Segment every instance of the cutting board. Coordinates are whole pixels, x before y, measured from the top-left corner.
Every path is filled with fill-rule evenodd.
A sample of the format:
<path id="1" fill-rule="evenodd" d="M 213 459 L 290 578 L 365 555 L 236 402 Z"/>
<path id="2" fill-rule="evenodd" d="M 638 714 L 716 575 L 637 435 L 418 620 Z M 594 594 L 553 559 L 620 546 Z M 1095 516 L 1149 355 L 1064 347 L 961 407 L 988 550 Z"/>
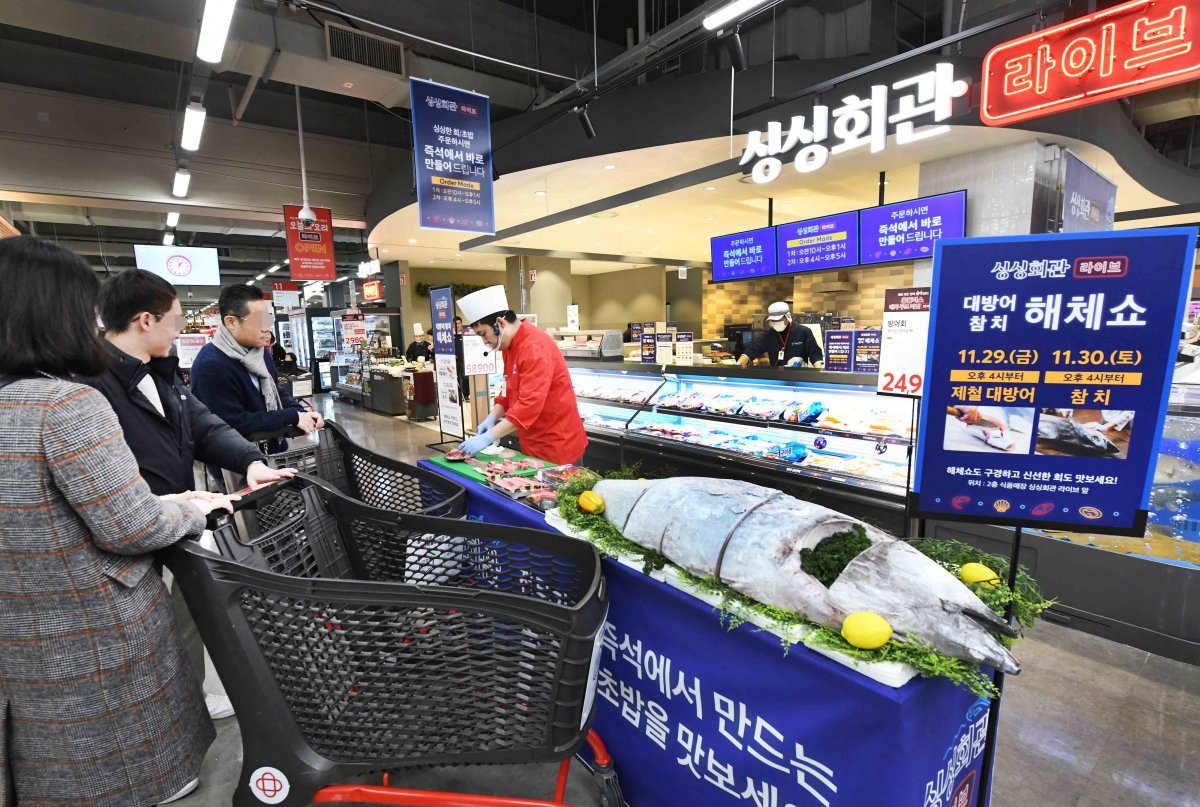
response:
<path id="1" fill-rule="evenodd" d="M 448 461 L 442 454 L 429 458 L 432 463 L 477 482 L 487 484 L 487 478 L 480 470 L 463 461 Z M 516 451 L 514 456 L 508 459 L 512 460 L 533 459 L 544 463 L 545 468 L 554 467 L 553 463 L 546 462 Z M 486 462 L 502 459 L 496 456 L 482 453 L 476 455 L 476 459 Z M 536 469 L 515 472 L 511 475 L 522 476 L 531 476 L 536 473 Z"/>

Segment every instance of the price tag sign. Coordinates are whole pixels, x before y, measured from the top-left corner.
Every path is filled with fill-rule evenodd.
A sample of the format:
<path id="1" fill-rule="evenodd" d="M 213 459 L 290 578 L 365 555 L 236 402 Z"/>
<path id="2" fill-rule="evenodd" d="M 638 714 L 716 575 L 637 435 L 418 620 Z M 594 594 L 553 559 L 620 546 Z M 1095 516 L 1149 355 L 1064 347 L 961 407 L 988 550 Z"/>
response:
<path id="1" fill-rule="evenodd" d="M 929 287 L 886 289 L 877 393 L 909 397 L 920 397 L 923 393 L 929 323 L 930 291 Z"/>

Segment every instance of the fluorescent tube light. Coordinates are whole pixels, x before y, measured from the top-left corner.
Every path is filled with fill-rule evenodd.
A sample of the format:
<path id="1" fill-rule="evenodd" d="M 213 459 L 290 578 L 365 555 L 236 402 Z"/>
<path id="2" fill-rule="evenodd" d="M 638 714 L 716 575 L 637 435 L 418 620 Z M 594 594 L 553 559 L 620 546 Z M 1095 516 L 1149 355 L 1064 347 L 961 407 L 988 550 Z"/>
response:
<path id="1" fill-rule="evenodd" d="M 191 102 L 185 110 L 183 127 L 180 144 L 183 149 L 189 151 L 196 151 L 199 147 L 206 116 L 206 109 L 198 102 Z"/>
<path id="2" fill-rule="evenodd" d="M 162 242 L 164 246 L 173 246 L 175 238 L 175 234 L 172 232 L 166 232 L 163 237 L 163 242 Z"/>
<path id="3" fill-rule="evenodd" d="M 196 54 L 199 59 L 212 63 L 220 63 L 237 0 L 206 0 L 201 25 Z"/>
<path id="4" fill-rule="evenodd" d="M 175 228 L 178 224 L 180 216 L 179 212 L 172 211 L 167 214 L 166 219 L 166 226 L 170 228 Z"/>
<path id="5" fill-rule="evenodd" d="M 181 198 L 186 197 L 189 189 L 191 178 L 190 172 L 185 169 L 178 169 L 175 175 L 173 184 L 172 193 L 175 197 Z"/>
<path id="6" fill-rule="evenodd" d="M 710 14 L 703 19 L 703 27 L 707 30 L 711 31 L 720 29 L 727 24 L 736 20 L 748 12 L 766 3 L 768 0 L 735 0 Z M 214 0 L 209 0 L 210 6 Z"/>

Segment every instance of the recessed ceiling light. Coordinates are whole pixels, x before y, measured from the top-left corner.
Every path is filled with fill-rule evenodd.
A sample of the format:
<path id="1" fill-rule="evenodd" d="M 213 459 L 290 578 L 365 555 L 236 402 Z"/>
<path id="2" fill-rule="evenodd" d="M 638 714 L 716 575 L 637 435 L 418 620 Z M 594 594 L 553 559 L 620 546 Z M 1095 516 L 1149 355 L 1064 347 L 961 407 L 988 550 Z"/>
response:
<path id="1" fill-rule="evenodd" d="M 409 244 L 416 244 L 417 240 L 414 238 L 409 238 L 408 241 Z"/>
<path id="2" fill-rule="evenodd" d="M 591 215 L 595 218 L 600 218 L 604 219 L 609 218 L 616 218 L 619 214 L 614 211 L 603 211 Z"/>
<path id="3" fill-rule="evenodd" d="M 384 254 L 386 254 L 390 251 L 386 249 L 384 249 L 380 251 Z"/>
<path id="4" fill-rule="evenodd" d="M 705 188 L 706 191 L 715 191 L 717 187 L 710 185 Z"/>
<path id="5" fill-rule="evenodd" d="M 655 231 L 651 228 L 648 228 L 646 232 L 649 234 L 651 234 Z"/>
<path id="6" fill-rule="evenodd" d="M 640 208 L 640 204 L 636 203 L 634 203 L 633 205 L 632 203 L 632 208 L 636 209 L 639 208 Z"/>
<path id="7" fill-rule="evenodd" d="M 265 273 L 261 273 L 255 277 L 256 280 L 261 280 L 265 279 L 266 275 Z"/>
<path id="8" fill-rule="evenodd" d="M 616 166 L 615 164 L 606 164 L 603 166 L 605 170 L 613 170 L 617 167 Z"/>
<path id="9" fill-rule="evenodd" d="M 545 190 L 538 190 L 534 192 L 535 197 L 536 196 L 543 197 L 547 195 Z"/>
<path id="10" fill-rule="evenodd" d="M 352 89 L 354 86 L 353 82 L 345 82 L 342 86 L 346 89 Z"/>
<path id="11" fill-rule="evenodd" d="M 710 216 L 710 217 L 705 218 L 707 219 L 705 220 L 710 222 L 714 220 L 714 218 Z"/>

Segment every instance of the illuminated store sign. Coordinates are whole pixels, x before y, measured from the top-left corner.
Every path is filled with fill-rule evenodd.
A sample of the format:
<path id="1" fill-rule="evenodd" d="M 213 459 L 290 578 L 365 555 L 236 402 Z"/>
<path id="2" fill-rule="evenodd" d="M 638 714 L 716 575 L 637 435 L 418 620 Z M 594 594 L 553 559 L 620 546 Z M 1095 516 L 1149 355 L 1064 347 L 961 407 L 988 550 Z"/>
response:
<path id="1" fill-rule="evenodd" d="M 1200 0 L 1136 0 L 1004 43 L 990 50 L 984 62 L 981 118 L 986 125 L 1001 126 L 1157 89 L 1200 78 Z"/>
<path id="2" fill-rule="evenodd" d="M 819 103 L 812 108 L 811 119 L 802 115 L 792 117 L 786 136 L 781 122 L 769 121 L 766 132 L 750 131 L 740 165 L 753 164 L 751 175 L 755 183 L 770 183 L 781 176 L 784 162 L 779 155 L 789 155 L 798 148 L 791 160 L 798 172 L 814 172 L 825 166 L 831 156 L 866 147 L 872 154 L 886 149 L 889 125 L 894 126 L 896 145 L 903 145 L 950 132 L 949 125 L 935 125 L 952 118 L 954 99 L 965 96 L 969 89 L 968 83 L 954 78 L 952 64 L 940 63 L 931 71 L 887 85 L 873 85 L 867 98 L 849 94 L 834 110 Z M 897 110 L 889 116 L 889 105 Z"/>

